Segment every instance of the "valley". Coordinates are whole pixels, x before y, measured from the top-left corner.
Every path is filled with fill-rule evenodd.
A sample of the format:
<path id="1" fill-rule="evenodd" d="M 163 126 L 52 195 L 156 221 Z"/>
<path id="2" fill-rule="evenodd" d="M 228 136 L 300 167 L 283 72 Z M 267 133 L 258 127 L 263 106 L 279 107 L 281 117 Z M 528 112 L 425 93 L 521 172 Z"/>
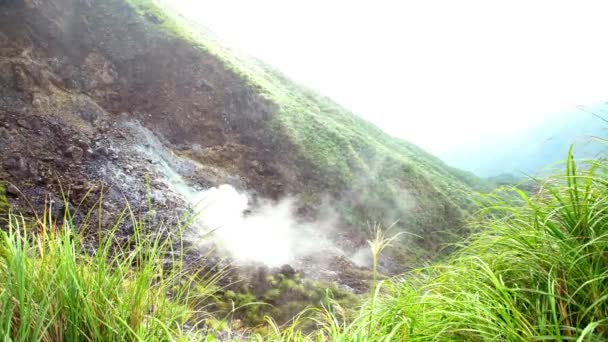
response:
<path id="1" fill-rule="evenodd" d="M 218 37 L 154 0 L 0 0 L 0 228 L 0 306 L 15 314 L 0 315 L 0 331 L 16 340 L 71 340 L 84 336 L 89 340 L 320 340 L 409 340 L 416 316 L 426 318 L 412 340 L 493 340 L 524 340 L 547 333 L 543 307 L 536 326 L 533 319 L 509 320 L 505 314 L 488 309 L 475 324 L 481 333 L 468 336 L 464 326 L 474 321 L 475 300 L 481 310 L 500 307 L 497 297 L 511 304 L 514 317 L 536 304 L 518 296 L 519 283 L 534 289 L 556 282 L 560 293 L 592 276 L 577 268 L 546 275 L 543 262 L 530 283 L 523 275 L 529 260 L 524 247 L 556 245 L 578 251 L 563 261 L 588 257 L 592 269 L 599 271 L 606 263 L 600 251 L 605 244 L 602 186 L 606 167 L 599 158 L 577 172 L 575 159 L 561 141 L 553 150 L 567 158 L 566 177 L 508 191 L 498 187 L 519 182 L 483 178 L 449 165 L 410 142 L 392 136 L 319 93 L 297 83 L 265 63 L 222 46 Z M 557 303 L 565 337 L 573 334 L 571 317 L 577 316 L 576 335 L 606 337 L 604 274 L 574 291 L 570 301 Z M 448 312 L 454 329 L 435 329 Z M 549 213 L 572 204 L 563 221 Z M 576 297 L 586 285 L 598 300 Z M 565 312 L 566 307 L 577 310 L 589 305 L 579 316 Z M 23 278 L 34 285 L 26 296 Z M 531 223 L 540 218 L 548 233 Z M 512 234 L 520 223 L 527 235 Z M 459 322 L 457 312 L 471 314 Z M 603 147 L 596 147 L 593 156 L 603 153 Z M 554 248 L 543 256 L 556 257 Z M 424 307 L 436 307 L 423 316 Z M 581 272 L 567 279 L 567 272 Z"/>

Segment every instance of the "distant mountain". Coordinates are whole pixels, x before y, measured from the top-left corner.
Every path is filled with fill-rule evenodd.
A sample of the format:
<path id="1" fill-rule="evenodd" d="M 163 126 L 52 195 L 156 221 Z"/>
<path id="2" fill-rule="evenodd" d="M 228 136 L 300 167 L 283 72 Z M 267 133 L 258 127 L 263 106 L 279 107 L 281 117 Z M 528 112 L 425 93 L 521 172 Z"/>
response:
<path id="1" fill-rule="evenodd" d="M 547 173 L 554 166 L 558 165 L 565 157 L 569 146 L 575 144 L 575 158 L 591 158 L 602 154 L 606 149 L 606 144 L 595 138 L 608 136 L 608 109 L 608 105 L 604 103 L 554 115 L 541 124 L 525 130 L 515 132 L 502 138 L 451 152 L 441 157 L 447 163 L 456 167 L 468 170 L 482 177 L 491 177 L 503 174 L 528 175 Z"/>

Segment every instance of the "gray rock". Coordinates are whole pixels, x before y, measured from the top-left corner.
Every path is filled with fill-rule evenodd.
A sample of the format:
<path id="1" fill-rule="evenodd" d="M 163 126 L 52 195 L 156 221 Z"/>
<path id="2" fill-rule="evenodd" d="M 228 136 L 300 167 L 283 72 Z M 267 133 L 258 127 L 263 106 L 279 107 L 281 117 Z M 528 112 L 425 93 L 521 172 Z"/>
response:
<path id="1" fill-rule="evenodd" d="M 18 119 L 17 121 L 17 125 L 23 128 L 27 129 L 31 129 L 31 126 L 29 122 L 23 119 Z"/>
<path id="2" fill-rule="evenodd" d="M 10 158 L 5 161 L 4 165 L 7 170 L 14 171 L 19 171 L 23 172 L 27 171 L 27 164 L 25 160 L 21 155 L 17 153 Z"/>
<path id="3" fill-rule="evenodd" d="M 77 146 L 71 146 L 66 150 L 65 154 L 67 157 L 78 163 L 79 162 L 81 161 L 84 155 L 84 153 L 83 149 Z"/>
<path id="4" fill-rule="evenodd" d="M 6 188 L 6 192 L 8 196 L 9 195 L 15 197 L 19 197 L 21 193 L 17 187 L 11 184 Z"/>
<path id="5" fill-rule="evenodd" d="M 108 157 L 110 156 L 110 152 L 108 148 L 105 146 L 101 146 L 93 150 L 93 156 L 96 157 Z"/>
<path id="6" fill-rule="evenodd" d="M 9 133 L 8 129 L 4 128 L 5 127 L 0 127 L 0 139 L 7 140 L 8 140 L 9 134 Z"/>
<path id="7" fill-rule="evenodd" d="M 280 267 L 279 272 L 288 278 L 292 278 L 295 276 L 296 272 L 296 271 L 291 265 L 285 264 Z"/>
<path id="8" fill-rule="evenodd" d="M 165 206 L 167 202 L 166 196 L 162 193 L 164 192 L 157 191 L 153 191 L 150 196 L 150 200 L 155 204 L 161 206 Z"/>

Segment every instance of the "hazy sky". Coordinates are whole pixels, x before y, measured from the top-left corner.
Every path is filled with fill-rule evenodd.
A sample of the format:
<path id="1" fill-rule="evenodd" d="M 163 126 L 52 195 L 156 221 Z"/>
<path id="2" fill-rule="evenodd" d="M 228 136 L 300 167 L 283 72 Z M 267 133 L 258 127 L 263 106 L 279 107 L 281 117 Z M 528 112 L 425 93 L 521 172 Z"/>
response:
<path id="1" fill-rule="evenodd" d="M 537 124 L 553 113 L 570 110 L 576 105 L 608 100 L 607 1 L 493 1 L 489 0 L 471 1 L 398 1 L 314 0 L 300 1 L 278 0 L 167 0 L 187 15 L 211 29 L 230 46 L 238 48 L 275 66 L 297 81 L 316 89 L 393 134 L 411 141 L 436 154 L 445 155 L 452 150 L 496 138 L 523 127 Z"/>

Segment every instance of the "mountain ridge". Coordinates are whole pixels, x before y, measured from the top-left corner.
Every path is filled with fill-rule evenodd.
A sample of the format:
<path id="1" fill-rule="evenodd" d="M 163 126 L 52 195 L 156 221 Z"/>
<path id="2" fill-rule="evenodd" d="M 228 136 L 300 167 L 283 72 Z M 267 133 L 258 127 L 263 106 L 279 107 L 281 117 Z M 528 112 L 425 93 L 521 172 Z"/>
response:
<path id="1" fill-rule="evenodd" d="M 342 218 L 342 226 L 353 233 L 356 240 L 365 241 L 365 221 L 390 222 L 401 218 L 400 229 L 420 236 L 413 239 L 418 252 L 400 250 L 399 253 L 433 256 L 447 239 L 441 232 L 463 233 L 465 216 L 474 206 L 469 197 L 474 190 L 487 188 L 486 184 L 471 174 L 454 169 L 412 144 L 392 137 L 332 101 L 294 83 L 265 64 L 241 62 L 212 40 L 202 42 L 190 36 L 152 0 L 94 2 L 69 0 L 55 0 L 43 3 L 15 1 L 4 4 L 2 22 L 4 71 L 0 84 L 7 95 L 2 107 L 9 113 L 29 113 L 57 118 L 87 136 L 130 120 L 136 120 L 159 137 L 177 155 L 194 163 L 187 176 L 202 187 L 230 183 L 245 191 L 274 199 L 295 194 L 300 197 L 299 205 L 305 215 L 314 216 L 324 196 L 329 194 Z M 70 14 L 63 12 L 61 8 L 71 8 Z M 17 179 L 3 176 L 13 183 Z"/>
<path id="2" fill-rule="evenodd" d="M 399 172 L 416 177 L 418 184 L 426 183 L 426 188 L 416 190 L 433 194 L 427 197 L 444 197 L 442 201 L 452 208 L 445 210 L 466 211 L 474 208 L 469 195 L 474 191 L 487 191 L 492 188 L 492 184 L 482 180 L 470 173 L 449 166 L 438 158 L 409 142 L 389 135 L 373 124 L 361 118 L 330 99 L 307 87 L 298 84 L 279 71 L 265 63 L 222 46 L 213 36 L 207 36 L 204 27 L 199 33 L 195 32 L 197 24 L 184 19 L 180 26 L 177 12 L 170 16 L 171 10 L 167 7 L 156 7 L 157 2 L 148 0 L 134 1 L 143 13 L 150 11 L 161 18 L 167 30 L 179 36 L 186 36 L 221 59 L 256 88 L 262 89 L 262 95 L 276 102 L 280 109 L 275 118 L 279 125 L 285 126 L 288 133 L 304 151 L 304 156 L 313 156 L 313 162 L 325 169 L 326 174 L 339 173 L 336 179 L 362 180 L 366 187 L 378 187 L 380 192 L 393 193 L 378 200 L 374 194 L 367 196 L 365 189 L 360 189 L 359 184 L 351 185 L 346 197 L 352 197 L 352 192 L 363 192 L 365 197 L 361 202 L 371 203 L 380 202 L 376 209 L 380 209 L 399 195 L 401 184 L 388 186 L 382 182 L 371 184 L 381 177 L 365 177 L 360 174 L 370 173 L 375 176 L 381 168 L 386 178 L 392 178 Z M 406 215 L 411 208 L 409 203 L 396 205 L 388 210 L 375 210 L 365 211 L 350 223 L 359 225 L 368 220 L 385 222 L 402 221 L 402 228 L 416 234 L 425 232 L 416 228 L 429 224 L 425 222 L 421 224 L 419 215 Z M 455 226 L 463 227 L 462 212 L 454 213 L 454 221 L 433 224 L 444 226 L 434 231 L 448 231 Z M 403 165 L 403 170 L 391 170 L 392 166 L 371 166 L 385 163 Z M 317 139 L 322 131 L 327 129 L 329 137 L 325 139 Z M 431 243 L 435 253 L 441 243 Z M 344 154 L 349 156 L 341 160 L 334 157 Z M 349 203 L 346 212 L 358 204 Z M 382 156 L 383 160 L 373 159 Z M 359 168 L 360 172 L 351 172 Z M 374 157 L 367 157 L 366 152 Z M 429 201 L 423 206 L 429 206 Z"/>
<path id="3" fill-rule="evenodd" d="M 601 155 L 604 151 L 602 144 L 595 138 L 605 135 L 606 104 L 599 103 L 586 107 L 580 107 L 575 110 L 555 114 L 547 117 L 544 123 L 517 132 L 503 132 L 503 136 L 490 141 L 472 146 L 455 147 L 450 153 L 444 156 L 446 162 L 457 167 L 463 167 L 483 177 L 489 177 L 496 176 L 502 173 L 512 173 L 520 176 L 531 175 L 540 175 L 551 173 L 554 167 L 563 164 L 563 151 L 568 149 L 571 144 L 576 145 L 576 158 L 595 158 Z"/>

